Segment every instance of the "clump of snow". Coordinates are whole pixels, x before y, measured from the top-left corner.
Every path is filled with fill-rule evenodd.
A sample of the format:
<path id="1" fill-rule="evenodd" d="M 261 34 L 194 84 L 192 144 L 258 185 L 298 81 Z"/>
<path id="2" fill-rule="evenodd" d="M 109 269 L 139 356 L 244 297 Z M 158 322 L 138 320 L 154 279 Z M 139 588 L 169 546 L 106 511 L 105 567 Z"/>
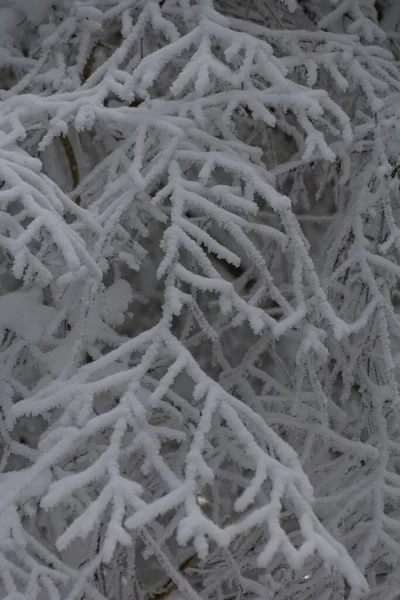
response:
<path id="1" fill-rule="evenodd" d="M 13 292 L 0 296 L 0 328 L 13 330 L 20 337 L 30 343 L 37 344 L 41 339 L 46 330 L 58 313 L 58 311 L 53 307 L 43 305 L 43 295 L 41 290 L 33 288 L 29 290 Z"/>

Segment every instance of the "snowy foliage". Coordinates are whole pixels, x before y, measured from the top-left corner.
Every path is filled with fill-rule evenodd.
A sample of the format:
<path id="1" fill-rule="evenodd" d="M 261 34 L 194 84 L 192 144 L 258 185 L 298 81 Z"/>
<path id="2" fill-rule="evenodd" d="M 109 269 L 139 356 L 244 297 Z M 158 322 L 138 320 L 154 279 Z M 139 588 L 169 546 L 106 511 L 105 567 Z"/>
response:
<path id="1" fill-rule="evenodd" d="M 397 0 L 374 3 L 370 0 L 248 0 L 0 0 L 0 407 L 0 595 L 10 600 L 177 600 L 346 600 L 397 600 L 400 581 L 400 305 L 399 151 L 400 127 L 399 10 Z"/>

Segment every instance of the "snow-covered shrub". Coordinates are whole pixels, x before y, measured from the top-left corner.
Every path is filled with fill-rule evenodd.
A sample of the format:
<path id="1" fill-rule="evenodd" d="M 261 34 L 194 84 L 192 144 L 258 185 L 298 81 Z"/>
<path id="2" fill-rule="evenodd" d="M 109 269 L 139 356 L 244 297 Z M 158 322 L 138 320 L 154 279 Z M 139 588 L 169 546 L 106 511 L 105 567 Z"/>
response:
<path id="1" fill-rule="evenodd" d="M 396 62 L 396 37 L 380 28 L 372 2 L 239 2 L 219 0 L 1 0 L 0 5 L 0 284 L 0 388 L 2 445 L 0 483 L 0 573 L 3 599 L 157 599 L 180 596 L 190 599 L 331 600 L 398 599 L 400 556 L 399 286 L 400 71 Z M 395 3 L 378 7 L 395 22 Z"/>

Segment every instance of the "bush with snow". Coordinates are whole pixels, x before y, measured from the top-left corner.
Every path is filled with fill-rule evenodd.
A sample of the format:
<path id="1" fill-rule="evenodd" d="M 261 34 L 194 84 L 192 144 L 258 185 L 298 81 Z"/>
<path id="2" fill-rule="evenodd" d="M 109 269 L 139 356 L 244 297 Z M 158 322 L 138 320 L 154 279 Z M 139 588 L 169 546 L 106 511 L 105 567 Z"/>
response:
<path id="1" fill-rule="evenodd" d="M 400 442 L 399 195 L 400 75 L 395 27 L 400 20 L 396 1 L 379 3 L 357 0 L 240 3 L 229 0 L 4 0 L 0 4 L 1 75 L 0 106 L 0 433 L 0 578 L 3 599 L 101 599 L 280 600 L 397 599 L 400 580 Z"/>

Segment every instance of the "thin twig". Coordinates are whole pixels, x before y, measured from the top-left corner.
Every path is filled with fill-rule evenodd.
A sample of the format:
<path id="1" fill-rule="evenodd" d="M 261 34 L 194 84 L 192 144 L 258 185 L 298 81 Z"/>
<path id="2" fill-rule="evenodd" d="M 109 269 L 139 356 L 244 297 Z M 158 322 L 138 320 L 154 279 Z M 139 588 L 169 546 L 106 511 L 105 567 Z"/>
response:
<path id="1" fill-rule="evenodd" d="M 71 174 L 73 186 L 74 190 L 79 184 L 79 171 L 77 162 L 73 148 L 69 138 L 66 134 L 61 134 L 60 139 L 64 149 L 68 162 Z M 75 204 L 80 205 L 81 201 L 80 195 L 75 198 Z"/>
<path id="2" fill-rule="evenodd" d="M 81 77 L 81 81 L 82 85 L 85 81 L 87 81 L 92 73 L 94 61 L 94 57 L 96 49 L 99 44 L 95 44 L 97 45 L 94 45 L 90 53 L 83 70 L 82 73 Z"/>
<path id="3" fill-rule="evenodd" d="M 171 578 L 167 583 L 165 589 L 161 592 L 153 596 L 150 600 L 163 600 L 176 590 L 177 590 L 177 585 Z M 183 573 L 189 568 L 197 564 L 199 560 L 197 554 L 191 556 L 182 563 L 179 567 L 179 572 Z"/>

